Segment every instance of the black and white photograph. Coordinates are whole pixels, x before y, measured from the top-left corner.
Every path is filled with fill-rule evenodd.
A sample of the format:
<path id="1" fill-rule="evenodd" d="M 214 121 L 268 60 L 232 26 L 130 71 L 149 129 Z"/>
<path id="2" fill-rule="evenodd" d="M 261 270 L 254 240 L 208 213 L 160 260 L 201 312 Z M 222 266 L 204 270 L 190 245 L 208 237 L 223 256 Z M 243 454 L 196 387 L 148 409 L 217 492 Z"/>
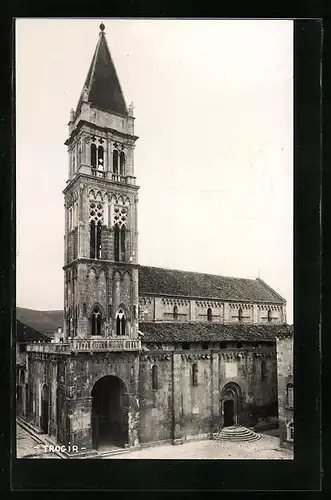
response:
<path id="1" fill-rule="evenodd" d="M 293 203 L 293 20 L 19 18 L 15 19 L 16 185 L 16 458 L 20 459 L 294 460 L 294 440 Z"/>

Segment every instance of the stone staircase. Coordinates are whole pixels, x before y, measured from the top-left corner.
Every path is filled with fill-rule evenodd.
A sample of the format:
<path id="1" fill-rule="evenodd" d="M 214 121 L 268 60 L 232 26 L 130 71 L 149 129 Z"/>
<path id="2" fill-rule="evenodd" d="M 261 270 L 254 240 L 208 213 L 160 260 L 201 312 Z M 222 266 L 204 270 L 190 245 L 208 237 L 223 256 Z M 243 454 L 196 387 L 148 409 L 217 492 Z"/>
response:
<path id="1" fill-rule="evenodd" d="M 213 440 L 224 442 L 249 442 L 256 441 L 260 439 L 260 435 L 249 429 L 241 426 L 230 426 L 222 428 L 219 432 L 213 434 Z"/>

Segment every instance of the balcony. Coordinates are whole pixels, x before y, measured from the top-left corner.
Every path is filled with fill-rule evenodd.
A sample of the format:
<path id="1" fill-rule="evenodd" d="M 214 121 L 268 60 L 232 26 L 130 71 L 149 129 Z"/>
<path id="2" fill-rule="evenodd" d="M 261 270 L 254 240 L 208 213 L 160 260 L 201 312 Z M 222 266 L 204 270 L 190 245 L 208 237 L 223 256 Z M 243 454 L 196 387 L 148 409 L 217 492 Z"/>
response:
<path id="1" fill-rule="evenodd" d="M 109 338 L 107 339 L 73 339 L 65 343 L 29 343 L 27 346 L 27 352 L 35 352 L 59 354 L 69 354 L 73 352 L 98 352 L 121 351 L 137 351 L 141 350 L 141 343 L 140 339 L 135 340 L 127 339 L 117 339 Z"/>
<path id="2" fill-rule="evenodd" d="M 111 175 L 112 181 L 124 183 L 126 183 L 126 178 L 125 176 L 113 173 Z"/>
<path id="3" fill-rule="evenodd" d="M 141 349 L 141 343 L 140 339 L 135 340 L 125 339 L 74 339 L 69 343 L 71 351 L 123 351 L 137 351 Z"/>

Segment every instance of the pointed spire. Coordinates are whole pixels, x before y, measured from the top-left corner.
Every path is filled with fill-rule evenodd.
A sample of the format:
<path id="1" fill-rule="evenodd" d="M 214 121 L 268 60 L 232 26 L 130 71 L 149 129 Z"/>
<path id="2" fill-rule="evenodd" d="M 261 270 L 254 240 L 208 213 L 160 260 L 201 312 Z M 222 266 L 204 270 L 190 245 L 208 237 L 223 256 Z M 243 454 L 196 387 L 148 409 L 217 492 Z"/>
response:
<path id="1" fill-rule="evenodd" d="M 77 107 L 77 113 L 83 101 L 89 101 L 91 105 L 109 112 L 113 112 L 122 115 L 127 116 L 128 112 L 118 77 L 108 47 L 105 35 L 105 25 L 101 22 L 100 29 L 99 38 L 90 67 L 82 91 Z"/>

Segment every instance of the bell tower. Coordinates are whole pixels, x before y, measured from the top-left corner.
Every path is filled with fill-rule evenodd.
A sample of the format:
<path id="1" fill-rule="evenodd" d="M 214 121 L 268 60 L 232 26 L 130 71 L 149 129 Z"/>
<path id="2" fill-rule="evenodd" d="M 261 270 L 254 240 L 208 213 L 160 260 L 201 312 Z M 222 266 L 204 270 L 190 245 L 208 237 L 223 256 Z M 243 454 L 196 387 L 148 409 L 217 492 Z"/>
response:
<path id="1" fill-rule="evenodd" d="M 101 24 L 97 45 L 76 109 L 70 111 L 69 136 L 65 143 L 68 149 L 69 162 L 67 184 L 63 192 L 65 208 L 64 267 L 64 293 L 65 339 L 138 339 L 138 291 L 137 214 L 138 192 L 134 170 L 134 147 L 138 137 L 134 135 L 133 105 L 127 108 L 117 74 L 108 47 L 104 30 L 105 26 Z"/>

